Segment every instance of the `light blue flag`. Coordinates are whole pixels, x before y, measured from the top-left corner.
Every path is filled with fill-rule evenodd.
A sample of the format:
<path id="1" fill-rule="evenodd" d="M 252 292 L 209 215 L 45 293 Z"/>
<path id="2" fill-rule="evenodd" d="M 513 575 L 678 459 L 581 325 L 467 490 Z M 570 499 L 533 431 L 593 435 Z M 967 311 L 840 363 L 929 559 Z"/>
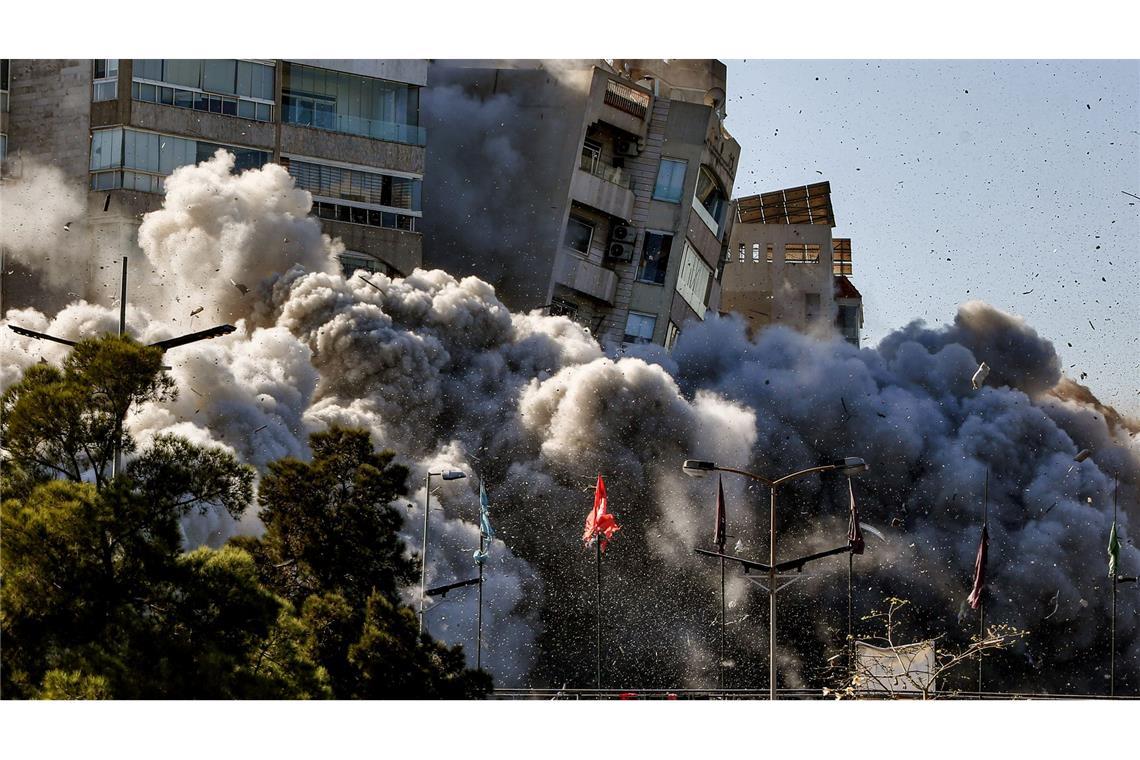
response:
<path id="1" fill-rule="evenodd" d="M 477 550 L 474 555 L 475 562 L 481 565 L 486 561 L 491 545 L 495 537 L 495 534 L 489 519 L 489 500 L 486 493 L 484 485 L 480 481 L 480 492 L 479 496 L 480 506 L 480 526 L 481 534 L 484 540 L 482 550 Z"/>

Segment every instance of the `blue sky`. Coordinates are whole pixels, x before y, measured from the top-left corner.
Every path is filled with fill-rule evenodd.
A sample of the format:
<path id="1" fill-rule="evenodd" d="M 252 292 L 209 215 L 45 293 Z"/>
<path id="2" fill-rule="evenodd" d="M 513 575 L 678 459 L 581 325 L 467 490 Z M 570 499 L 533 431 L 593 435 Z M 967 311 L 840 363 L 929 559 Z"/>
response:
<path id="1" fill-rule="evenodd" d="M 873 345 L 889 331 L 917 317 L 936 325 L 952 320 L 958 304 L 976 297 L 1021 316 L 1056 345 L 1066 373 L 1121 410 L 1140 415 L 1140 200 L 1121 192 L 1140 193 L 1140 61 L 899 61 L 743 61 L 729 61 L 728 129 L 743 147 L 735 196 L 829 180 L 837 223 L 834 236 L 853 238 L 854 280 L 865 298 L 864 345 Z"/>

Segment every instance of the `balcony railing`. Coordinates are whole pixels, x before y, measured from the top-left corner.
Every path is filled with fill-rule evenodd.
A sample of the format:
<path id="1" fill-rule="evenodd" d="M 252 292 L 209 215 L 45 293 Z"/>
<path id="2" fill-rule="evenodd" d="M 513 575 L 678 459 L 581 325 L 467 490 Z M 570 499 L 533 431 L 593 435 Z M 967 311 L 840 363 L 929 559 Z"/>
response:
<path id="1" fill-rule="evenodd" d="M 320 101 L 288 95 L 283 97 L 283 119 L 285 123 L 307 126 L 337 132 L 414 145 L 426 145 L 426 129 L 419 126 L 377 120 L 361 117 L 343 115 L 335 113 L 330 105 Z"/>
<path id="2" fill-rule="evenodd" d="M 606 181 L 627 189 L 631 189 L 631 176 L 621 168 L 608 165 L 593 155 L 582 154 L 580 164 L 580 169 Z"/>
<path id="3" fill-rule="evenodd" d="M 644 119 L 648 111 L 650 100 L 649 95 L 633 88 L 608 79 L 604 99 L 605 103 L 634 116 Z"/>

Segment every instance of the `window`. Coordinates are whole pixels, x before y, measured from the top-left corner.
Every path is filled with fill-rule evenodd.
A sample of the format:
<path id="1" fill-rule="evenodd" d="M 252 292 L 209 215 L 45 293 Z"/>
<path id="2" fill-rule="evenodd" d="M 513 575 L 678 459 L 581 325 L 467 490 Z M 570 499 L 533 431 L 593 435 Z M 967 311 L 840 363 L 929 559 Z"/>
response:
<path id="1" fill-rule="evenodd" d="M 425 144 L 425 130 L 419 126 L 419 90 L 418 86 L 286 62 L 282 63 L 283 122 L 397 142 L 419 145 Z"/>
<path id="2" fill-rule="evenodd" d="M 0 162 L 3 162 L 5 160 L 7 153 L 7 135 L 3 134 L 0 134 Z"/>
<path id="3" fill-rule="evenodd" d="M 299 187 L 309 191 L 314 195 L 332 199 L 342 199 L 359 203 L 417 212 L 421 212 L 421 195 L 422 179 L 392 176 L 386 174 L 344 168 L 295 159 L 287 158 L 281 161 Z"/>
<path id="4" fill-rule="evenodd" d="M 665 348 L 671 351 L 680 335 L 680 328 L 671 321 L 667 324 L 667 329 L 665 341 Z"/>
<path id="5" fill-rule="evenodd" d="M 0 112 L 9 112 L 10 69 L 10 59 L 0 59 Z"/>
<path id="6" fill-rule="evenodd" d="M 687 165 L 687 161 L 681 160 L 662 158 L 653 195 L 654 199 L 677 203 L 681 202 L 685 174 Z"/>
<path id="7" fill-rule="evenodd" d="M 710 287 L 710 279 L 713 271 L 700 257 L 696 250 L 686 241 L 680 270 L 677 281 L 676 290 L 700 318 L 704 319 L 706 308 L 706 300 Z"/>
<path id="8" fill-rule="evenodd" d="M 785 262 L 797 264 L 802 263 L 818 263 L 821 251 L 821 246 L 817 244 L 792 244 L 790 243 L 785 245 Z"/>
<path id="9" fill-rule="evenodd" d="M 98 102 L 114 100 L 117 96 L 118 59 L 95 59 L 93 63 L 93 79 L 92 102 Z"/>
<path id="10" fill-rule="evenodd" d="M 651 344 L 657 316 L 652 315 L 630 312 L 628 316 L 623 340 L 625 343 L 640 344 Z"/>
<path id="11" fill-rule="evenodd" d="M 586 139 L 583 144 L 581 160 L 581 168 L 591 173 L 596 173 L 601 163 L 602 148 L 601 144 L 593 140 Z"/>
<path id="12" fill-rule="evenodd" d="M 759 243 L 753 243 L 752 248 L 752 260 L 755 264 L 759 262 Z"/>
<path id="13" fill-rule="evenodd" d="M 568 220 L 564 242 L 565 246 L 583 255 L 588 255 L 594 229 L 593 225 L 581 219 L 571 216 Z"/>
<path id="14" fill-rule="evenodd" d="M 100 190 L 120 187 L 148 192 L 162 192 L 164 178 L 181 166 L 194 164 L 212 157 L 218 148 L 224 148 L 235 155 L 235 167 L 238 171 L 262 166 L 271 159 L 268 152 L 245 148 L 226 146 L 167 135 L 130 129 L 116 128 L 97 130 L 92 134 L 90 159 L 91 189 Z"/>
<path id="15" fill-rule="evenodd" d="M 702 165 L 698 178 L 697 185 L 692 205 L 702 219 L 714 234 L 719 237 L 721 224 L 726 206 L 726 197 L 715 177 L 710 170 Z"/>
<path id="16" fill-rule="evenodd" d="M 565 316 L 573 320 L 577 318 L 578 308 L 577 304 L 566 300 L 555 297 L 551 302 L 548 308 L 550 316 Z"/>
<path id="17" fill-rule="evenodd" d="M 201 60 L 139 59 L 133 63 L 132 99 L 261 121 L 272 121 L 275 69 L 273 65 L 230 59 Z"/>
<path id="18" fill-rule="evenodd" d="M 746 245 L 743 243 L 739 243 L 739 262 L 743 263 L 746 259 Z"/>
<path id="19" fill-rule="evenodd" d="M 768 243 L 766 247 L 766 262 L 771 263 L 773 262 L 774 252 L 774 244 Z"/>
<path id="20" fill-rule="evenodd" d="M 664 284 L 668 265 L 669 254 L 672 243 L 672 236 L 651 232 L 647 232 L 644 237 L 642 253 L 637 273 L 637 281 L 658 284 Z"/>

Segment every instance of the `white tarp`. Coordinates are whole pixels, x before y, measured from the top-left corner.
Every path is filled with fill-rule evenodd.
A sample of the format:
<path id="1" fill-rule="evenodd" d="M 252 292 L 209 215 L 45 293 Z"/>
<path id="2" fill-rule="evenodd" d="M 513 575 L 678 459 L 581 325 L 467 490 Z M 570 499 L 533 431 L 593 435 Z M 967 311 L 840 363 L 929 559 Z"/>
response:
<path id="1" fill-rule="evenodd" d="M 859 641 L 855 642 L 856 657 L 856 691 L 860 693 L 922 693 L 933 694 L 935 690 L 934 677 L 936 662 L 933 642 L 923 642 L 884 648 Z"/>

